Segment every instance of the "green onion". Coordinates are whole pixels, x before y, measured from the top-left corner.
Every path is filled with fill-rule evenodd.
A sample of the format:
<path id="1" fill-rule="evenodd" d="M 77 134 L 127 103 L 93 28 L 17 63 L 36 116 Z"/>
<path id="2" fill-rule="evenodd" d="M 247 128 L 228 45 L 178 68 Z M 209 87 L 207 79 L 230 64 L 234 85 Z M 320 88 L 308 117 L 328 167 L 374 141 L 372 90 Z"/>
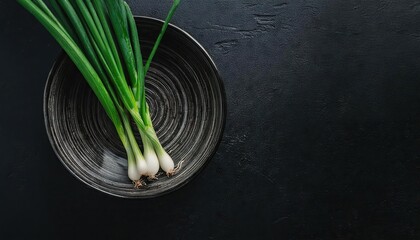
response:
<path id="1" fill-rule="evenodd" d="M 162 146 L 154 130 L 145 96 L 145 76 L 171 19 L 180 1 L 175 0 L 164 23 L 145 66 L 143 66 L 143 60 L 135 20 L 127 3 L 121 0 L 49 0 L 52 10 L 41 0 L 18 0 L 19 3 L 38 19 L 62 47 L 83 75 L 113 123 L 127 153 L 128 169 L 128 176 L 135 183 L 135 187 L 142 186 L 141 175 L 154 180 L 160 166 L 169 176 L 175 173 L 174 163 L 172 159 Z M 130 117 L 135 122 L 140 134 L 144 149 L 144 156 L 139 147 L 130 124 Z"/>

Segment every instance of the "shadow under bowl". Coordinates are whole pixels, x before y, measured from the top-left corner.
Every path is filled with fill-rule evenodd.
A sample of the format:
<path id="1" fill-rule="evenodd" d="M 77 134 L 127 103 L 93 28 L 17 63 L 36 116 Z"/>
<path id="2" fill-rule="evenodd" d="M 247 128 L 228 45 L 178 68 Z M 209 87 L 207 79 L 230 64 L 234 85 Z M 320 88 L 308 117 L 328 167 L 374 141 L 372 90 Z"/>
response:
<path id="1" fill-rule="evenodd" d="M 58 58 L 51 71 L 46 84 L 44 96 L 44 118 L 49 139 L 56 154 L 66 168 L 77 178 L 91 187 L 110 195 L 127 198 L 146 198 L 155 197 L 175 190 L 184 185 L 197 175 L 214 154 L 221 140 L 226 118 L 226 99 L 223 85 L 216 66 L 202 46 L 187 33 L 174 25 L 170 24 L 146 77 L 147 100 L 155 128 L 163 146 L 174 160 L 175 164 L 183 161 L 182 168 L 176 175 L 169 178 L 162 174 L 157 181 L 150 182 L 143 188 L 135 190 L 127 175 L 127 163 L 125 151 L 111 122 L 97 99 L 76 67 L 64 53 Z M 155 40 L 160 31 L 163 21 L 146 17 L 136 17 L 143 56 L 148 56 Z M 136 137 L 141 142 L 138 133 Z"/>

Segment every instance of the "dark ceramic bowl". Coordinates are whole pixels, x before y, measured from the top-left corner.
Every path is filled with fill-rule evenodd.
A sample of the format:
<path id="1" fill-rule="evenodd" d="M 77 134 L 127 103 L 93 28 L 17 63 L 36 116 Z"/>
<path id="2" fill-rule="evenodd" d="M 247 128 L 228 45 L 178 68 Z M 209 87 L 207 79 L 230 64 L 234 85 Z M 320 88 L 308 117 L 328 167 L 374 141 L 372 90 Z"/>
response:
<path id="1" fill-rule="evenodd" d="M 181 169 L 176 175 L 169 178 L 162 174 L 157 181 L 149 182 L 143 189 L 135 189 L 127 176 L 127 166 L 126 155 L 112 124 L 80 73 L 67 56 L 63 53 L 53 66 L 46 85 L 44 97 L 44 115 L 47 132 L 54 150 L 65 167 L 77 178 L 91 187 L 114 196 L 129 198 L 146 198 L 155 197 L 175 190 L 184 185 L 197 175 L 214 154 L 221 139 L 225 122 L 226 108 L 224 87 L 214 63 L 200 44 L 184 31 L 174 25 L 170 25 L 150 69 L 146 79 L 147 97 L 154 125 L 163 146 L 173 158 L 175 163 L 184 161 Z M 143 55 L 147 57 L 162 25 L 161 20 L 137 16 L 136 20 L 140 30 L 140 37 Z"/>

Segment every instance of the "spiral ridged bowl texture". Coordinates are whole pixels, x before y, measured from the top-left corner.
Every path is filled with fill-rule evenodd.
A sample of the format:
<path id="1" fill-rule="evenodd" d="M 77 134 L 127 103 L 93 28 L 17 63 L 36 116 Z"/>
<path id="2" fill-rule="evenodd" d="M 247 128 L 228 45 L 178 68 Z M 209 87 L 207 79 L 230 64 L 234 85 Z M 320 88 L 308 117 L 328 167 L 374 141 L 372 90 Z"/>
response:
<path id="1" fill-rule="evenodd" d="M 46 85 L 44 97 L 44 110 L 47 132 L 54 150 L 63 164 L 73 175 L 86 184 L 100 191 L 116 196 L 127 198 L 146 198 L 158 196 L 179 188 L 196 176 L 214 154 L 222 137 L 226 114 L 226 107 L 224 87 L 214 63 L 204 49 L 189 34 L 170 24 L 146 77 L 147 101 L 150 107 L 152 120 L 161 143 L 174 160 L 175 164 L 183 161 L 182 168 L 175 176 L 167 177 L 163 174 L 155 181 L 149 182 L 141 189 L 135 189 L 127 176 L 127 163 L 125 151 L 111 122 L 95 96 L 80 73 L 65 53 L 60 56 L 52 68 Z M 143 57 L 147 57 L 162 25 L 162 21 L 153 18 L 135 17 L 138 25 Z M 136 136 L 140 143 L 140 138 L 136 131 Z"/>

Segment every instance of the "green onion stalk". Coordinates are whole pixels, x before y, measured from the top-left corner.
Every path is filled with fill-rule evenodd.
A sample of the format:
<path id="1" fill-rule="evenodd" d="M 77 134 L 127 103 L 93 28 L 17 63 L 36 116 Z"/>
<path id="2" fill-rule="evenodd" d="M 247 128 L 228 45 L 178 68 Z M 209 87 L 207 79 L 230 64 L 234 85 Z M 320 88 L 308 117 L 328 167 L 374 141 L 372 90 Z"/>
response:
<path id="1" fill-rule="evenodd" d="M 179 5 L 180 0 L 174 0 L 174 1 L 165 20 L 157 39 L 148 58 L 144 69 L 138 70 L 144 72 L 143 77 L 146 75 L 152 61 L 162 40 L 170 21 Z M 178 165 L 175 169 L 173 160 L 170 156 L 159 143 L 159 145 L 155 147 L 159 160 L 160 167 L 166 172 L 168 176 L 175 174 L 178 169 L 182 166 Z M 153 135 L 157 136 L 156 135 L 152 122 L 149 110 L 149 106 L 147 104 L 145 97 L 145 89 L 146 88 L 142 87 L 142 94 L 139 95 L 141 107 L 140 108 L 142 111 L 143 119 L 147 126 L 148 126 L 152 129 Z M 141 54 L 137 56 L 137 59 L 142 59 Z M 132 25 L 132 31 L 136 31 L 134 25 Z M 139 53 L 140 51 L 140 45 L 139 47 Z M 132 17 L 129 19 L 133 19 Z M 134 35 L 137 36 L 137 34 Z M 182 162 L 179 163 L 182 164 Z"/>
<path id="2" fill-rule="evenodd" d="M 133 53 L 134 57 L 130 57 L 126 58 L 126 61 L 135 61 L 128 66 L 135 66 L 138 79 L 137 81 L 138 85 L 132 88 L 137 100 L 139 111 L 145 124 L 150 130 L 152 135 L 154 135 L 157 141 L 153 144 L 142 131 L 140 131 L 141 137 L 144 145 L 145 157 L 149 165 L 155 167 L 149 167 L 149 177 L 153 178 L 156 174 L 160 166 L 165 171 L 168 176 L 173 175 L 176 171 L 173 160 L 160 143 L 154 129 L 145 96 L 146 96 L 144 84 L 145 82 L 145 76 L 155 54 L 171 19 L 180 2 L 179 0 L 175 0 L 164 23 L 157 39 L 148 58 L 145 66 L 143 68 L 143 59 L 140 46 L 136 24 L 130 9 L 127 3 L 124 3 L 128 23 L 128 27 L 124 29 L 129 29 L 130 38 L 127 37 L 125 41 L 131 41 L 132 50 L 128 50 L 129 53 Z"/>
<path id="3" fill-rule="evenodd" d="M 39 20 L 62 47 L 80 71 L 110 118 L 127 153 L 128 167 L 128 175 L 137 188 L 142 185 L 141 176 L 145 176 L 151 179 L 155 178 L 160 166 L 168 175 L 174 174 L 176 170 L 172 159 L 162 146 L 154 129 L 145 96 L 145 77 L 170 20 L 180 1 L 175 0 L 164 23 L 150 55 L 144 67 L 135 21 L 129 6 L 123 0 L 48 0 L 52 10 L 41 0 L 19 0 L 17 1 Z M 143 142 L 144 156 L 139 147 L 130 124 L 132 118 L 135 122 Z"/>
<path id="4" fill-rule="evenodd" d="M 153 127 L 150 114 L 145 97 L 145 89 L 144 84 L 147 71 L 160 43 L 167 28 L 168 24 L 180 2 L 179 0 L 175 0 L 163 25 L 160 33 L 154 45 L 145 67 L 143 67 L 143 60 L 140 48 L 137 29 L 133 16 L 127 3 L 121 0 L 114 1 L 105 1 L 109 12 L 110 20 L 112 25 L 126 65 L 125 67 L 129 73 L 129 77 L 138 79 L 131 79 L 133 93 L 137 101 L 137 108 L 138 112 L 131 112 L 133 119 L 138 125 L 144 148 L 144 154 L 149 170 L 147 176 L 154 179 L 160 167 L 165 171 L 168 176 L 174 174 L 176 170 L 172 159 L 162 146 Z M 116 9 L 118 11 L 112 11 Z"/>

